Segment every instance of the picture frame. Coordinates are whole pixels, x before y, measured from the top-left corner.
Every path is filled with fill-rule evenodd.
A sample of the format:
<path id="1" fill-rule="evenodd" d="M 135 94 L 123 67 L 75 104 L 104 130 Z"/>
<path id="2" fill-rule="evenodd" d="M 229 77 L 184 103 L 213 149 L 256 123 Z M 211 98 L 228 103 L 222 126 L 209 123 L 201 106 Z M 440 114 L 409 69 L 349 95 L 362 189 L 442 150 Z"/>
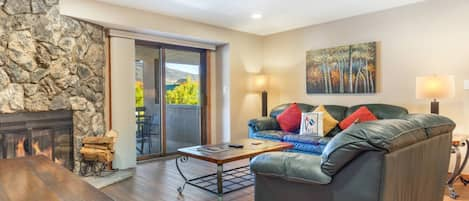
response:
<path id="1" fill-rule="evenodd" d="M 377 91 L 378 52 L 377 47 L 378 42 L 367 42 L 363 43 L 313 50 L 306 51 L 306 90 L 307 94 L 375 94 Z"/>

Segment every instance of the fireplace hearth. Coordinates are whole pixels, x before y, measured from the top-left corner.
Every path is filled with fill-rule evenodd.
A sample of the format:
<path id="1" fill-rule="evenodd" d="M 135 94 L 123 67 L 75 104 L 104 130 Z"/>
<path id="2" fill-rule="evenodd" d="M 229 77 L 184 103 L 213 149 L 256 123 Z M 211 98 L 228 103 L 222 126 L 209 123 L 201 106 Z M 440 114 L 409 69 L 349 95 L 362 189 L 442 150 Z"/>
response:
<path id="1" fill-rule="evenodd" d="M 62 165 L 72 171 L 74 166 L 73 151 L 73 118 L 72 111 L 63 111 L 37 112 L 30 112 L 10 114 L 0 114 L 0 159 L 8 159 L 28 156 L 41 155 L 45 156 L 56 163 Z"/>

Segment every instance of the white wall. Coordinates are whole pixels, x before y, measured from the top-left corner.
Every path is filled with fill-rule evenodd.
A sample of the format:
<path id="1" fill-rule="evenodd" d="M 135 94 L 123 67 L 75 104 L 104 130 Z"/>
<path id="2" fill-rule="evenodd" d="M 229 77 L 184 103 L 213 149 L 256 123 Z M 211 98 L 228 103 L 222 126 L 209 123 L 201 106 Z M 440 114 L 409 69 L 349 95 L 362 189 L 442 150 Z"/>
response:
<path id="1" fill-rule="evenodd" d="M 136 166 L 136 141 L 135 136 L 136 130 L 135 121 L 136 123 L 135 114 L 135 87 L 135 44 L 134 40 L 121 38 L 111 37 L 110 44 L 110 50 L 111 58 L 110 62 L 111 66 L 111 87 L 112 95 L 111 99 L 112 123 L 112 128 L 117 131 L 119 135 L 115 148 L 115 159 L 113 163 L 113 168 L 122 169 L 132 168 Z M 131 107 L 126 107 L 130 105 Z"/>
<path id="2" fill-rule="evenodd" d="M 443 74 L 456 75 L 456 96 L 452 99 L 440 100 L 440 113 L 453 119 L 457 124 L 456 133 L 462 133 L 469 134 L 469 98 L 468 91 L 463 91 L 463 80 L 469 79 L 469 0 L 428 0 L 422 3 L 367 15 L 350 18 L 330 23 L 293 30 L 268 36 L 264 41 L 264 62 L 265 70 L 271 74 L 270 97 L 270 107 L 287 102 L 302 102 L 314 104 L 329 104 L 350 105 L 376 102 L 394 104 L 404 106 L 412 112 L 428 113 L 430 100 L 416 100 L 415 95 L 415 77 L 420 75 Z M 380 45 L 380 61 L 378 77 L 379 90 L 375 95 L 306 95 L 305 78 L 305 51 L 313 49 L 318 49 L 370 41 L 378 41 Z M 469 173 L 469 166 L 465 172 Z"/>
<path id="3" fill-rule="evenodd" d="M 220 47 L 229 46 L 229 49 L 221 48 L 222 54 L 217 54 L 222 59 L 230 59 L 221 66 L 216 66 L 217 74 L 222 74 L 227 75 L 222 79 L 218 79 L 216 84 L 218 89 L 222 89 L 227 93 L 216 93 L 223 96 L 216 99 L 223 102 L 212 103 L 216 105 L 217 115 L 228 116 L 224 121 L 216 121 L 216 129 L 212 133 L 222 136 L 216 139 L 225 141 L 243 138 L 247 137 L 247 121 L 251 118 L 260 116 L 260 101 L 257 96 L 250 95 L 245 84 L 250 73 L 260 72 L 262 65 L 262 38 L 259 36 L 230 30 L 209 25 L 133 9 L 115 6 L 89 0 L 61 0 L 61 14 L 70 16 L 104 25 L 108 27 L 147 32 L 157 33 L 174 37 L 182 38 L 214 43 L 221 45 Z"/>

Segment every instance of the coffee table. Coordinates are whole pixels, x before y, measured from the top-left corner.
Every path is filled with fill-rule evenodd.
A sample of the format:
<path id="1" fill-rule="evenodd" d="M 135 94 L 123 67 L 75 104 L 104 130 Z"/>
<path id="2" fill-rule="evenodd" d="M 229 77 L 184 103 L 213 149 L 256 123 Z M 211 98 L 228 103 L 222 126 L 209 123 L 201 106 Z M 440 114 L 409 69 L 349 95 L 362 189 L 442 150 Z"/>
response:
<path id="1" fill-rule="evenodd" d="M 222 169 L 224 164 L 244 159 L 250 159 L 255 156 L 267 152 L 276 151 L 280 151 L 292 148 L 292 144 L 280 142 L 275 142 L 263 140 L 249 139 L 245 139 L 234 142 L 214 145 L 196 146 L 178 149 L 180 157 L 176 159 L 176 166 L 179 173 L 186 182 L 182 186 L 178 188 L 178 191 L 181 195 L 186 185 L 187 184 L 217 195 L 219 200 L 223 200 L 223 195 L 235 191 L 254 185 L 254 179 L 253 175 L 250 171 L 249 166 L 244 166 L 227 170 Z M 209 162 L 217 165 L 217 172 L 212 174 L 202 176 L 190 179 L 185 176 L 182 171 L 179 163 L 183 163 L 188 162 L 189 158 L 193 158 Z M 229 144 L 238 144 L 243 145 L 243 148 L 235 148 L 229 147 Z"/>

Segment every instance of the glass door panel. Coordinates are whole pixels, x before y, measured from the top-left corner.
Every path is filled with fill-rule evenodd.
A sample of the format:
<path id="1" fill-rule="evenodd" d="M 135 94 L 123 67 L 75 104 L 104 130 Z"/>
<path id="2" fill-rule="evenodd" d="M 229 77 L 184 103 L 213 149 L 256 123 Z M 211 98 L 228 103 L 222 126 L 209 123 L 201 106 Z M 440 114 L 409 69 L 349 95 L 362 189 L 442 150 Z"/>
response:
<path id="1" fill-rule="evenodd" d="M 161 79 L 160 56 L 161 51 L 160 48 L 144 44 L 140 44 L 137 42 L 135 50 L 136 59 L 135 64 L 136 81 L 135 85 L 136 93 L 135 95 L 136 101 L 135 105 L 136 109 L 136 122 L 137 158 L 147 158 L 152 155 L 159 155 L 162 153 L 161 142 L 161 101 L 160 97 L 161 91 L 160 87 Z"/>
<path id="2" fill-rule="evenodd" d="M 166 148 L 166 153 L 174 153 L 179 148 L 197 145 L 201 145 L 201 108 L 202 104 L 201 75 L 201 59 L 203 58 L 200 51 L 195 51 L 176 49 L 165 49 L 164 71 L 165 75 L 165 91 L 166 101 L 165 111 L 166 120 L 165 125 L 166 130 L 165 134 Z"/>

